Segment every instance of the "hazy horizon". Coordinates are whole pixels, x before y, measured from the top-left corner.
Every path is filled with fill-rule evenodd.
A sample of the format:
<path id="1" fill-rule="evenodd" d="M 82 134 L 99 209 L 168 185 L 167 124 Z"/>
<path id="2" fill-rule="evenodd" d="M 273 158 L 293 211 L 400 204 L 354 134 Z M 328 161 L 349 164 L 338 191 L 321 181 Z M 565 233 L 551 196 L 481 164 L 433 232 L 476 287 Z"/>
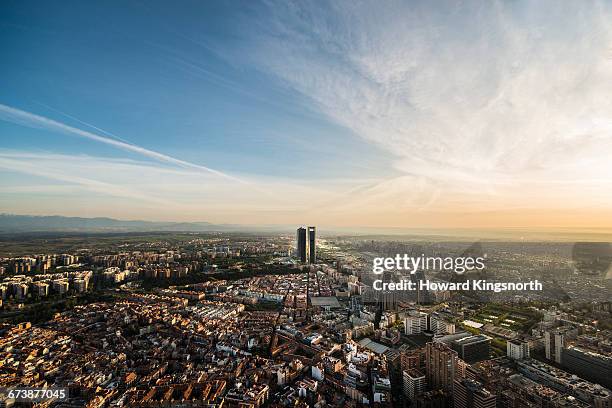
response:
<path id="1" fill-rule="evenodd" d="M 293 234 L 296 228 L 305 224 L 216 224 L 205 220 L 183 221 L 168 221 L 133 219 L 119 219 L 104 217 L 66 217 L 59 215 L 33 215 L 0 213 L 0 234 L 56 233 L 111 233 L 116 232 L 137 233 L 141 232 L 190 233 L 213 231 L 221 231 L 233 233 L 252 232 Z M 608 228 L 578 228 L 558 227 L 554 228 L 512 227 L 504 228 L 496 227 L 482 228 L 466 227 L 462 228 L 406 227 L 391 227 L 360 225 L 343 226 L 325 224 L 316 226 L 321 236 L 341 235 L 415 240 L 454 241 L 509 241 L 560 242 L 581 241 L 612 242 L 612 231 Z M 65 223 L 75 218 L 87 221 L 98 220 L 110 220 L 119 224 L 100 225 Z M 48 223 L 42 222 L 32 225 L 29 218 L 36 219 L 61 218 L 51 228 Z M 7 227 L 6 218 L 27 218 L 26 225 L 13 222 Z M 144 225 L 136 225 L 127 223 L 144 223 Z"/>

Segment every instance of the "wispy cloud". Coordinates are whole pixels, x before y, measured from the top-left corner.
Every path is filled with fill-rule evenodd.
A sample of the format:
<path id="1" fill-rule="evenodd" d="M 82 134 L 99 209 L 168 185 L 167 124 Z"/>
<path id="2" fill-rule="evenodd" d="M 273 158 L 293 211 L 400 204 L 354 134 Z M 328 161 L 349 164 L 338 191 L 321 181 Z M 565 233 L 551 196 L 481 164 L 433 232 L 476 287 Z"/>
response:
<path id="1" fill-rule="evenodd" d="M 243 46 L 233 49 L 214 47 L 219 54 L 237 64 L 250 64 L 280 79 L 285 85 L 309 97 L 315 107 L 337 123 L 395 155 L 394 167 L 402 173 L 370 189 L 363 200 L 385 202 L 385 206 L 420 209 L 465 206 L 472 210 L 485 209 L 494 202 L 497 207 L 534 204 L 541 196 L 574 202 L 576 196 L 597 201 L 604 197 L 612 205 L 610 194 L 592 194 L 592 184 L 604 182 L 612 187 L 612 99 L 608 98 L 612 91 L 612 15 L 609 3 L 543 2 L 448 2 L 444 8 L 429 2 L 305 2 L 291 3 L 270 1 L 258 24 L 243 25 Z M 421 196 L 402 201 L 403 192 L 412 190 Z M 546 195 L 538 190 L 547 185 Z M 520 192 L 518 185 L 530 188 Z"/>
<path id="2" fill-rule="evenodd" d="M 146 216 L 153 219 L 184 220 L 211 220 L 216 222 L 241 223 L 272 223 L 295 222 L 296 214 L 308 214 L 312 206 L 320 206 L 322 202 L 333 203 L 347 186 L 364 183 L 369 180 L 320 180 L 302 184 L 280 177 L 255 179 L 254 183 L 267 190 L 276 192 L 275 196 L 253 194 L 250 189 L 239 188 L 214 175 L 189 169 L 160 166 L 152 162 L 127 159 L 107 158 L 84 155 L 73 155 L 7 150 L 0 150 L 0 169 L 5 175 L 16 172 L 36 177 L 11 181 L 11 177 L 2 177 L 0 188 L 7 196 L 24 198 L 39 194 L 60 195 L 64 203 L 63 209 L 73 215 L 96 207 L 101 197 L 128 199 L 120 201 L 120 210 L 127 216 L 137 217 L 145 215 L 142 203 L 148 203 Z M 23 201 L 14 199 L 4 203 L 3 211 L 40 213 L 40 199 Z M 41 180 L 48 182 L 42 189 Z"/>
<path id="3" fill-rule="evenodd" d="M 97 134 L 84 130 L 35 114 L 14 108 L 6 105 L 0 104 L 0 119 L 24 125 L 70 134 L 113 146 L 122 150 L 136 153 L 154 160 L 179 166 L 185 168 L 206 172 L 223 178 L 229 180 L 243 184 L 250 184 L 249 182 L 220 171 L 211 168 L 172 157 L 140 146 Z"/>
<path id="4" fill-rule="evenodd" d="M 131 142 L 116 135 L 87 122 L 83 121 L 78 118 L 60 110 L 59 110 L 41 102 L 36 102 L 40 105 L 46 108 L 67 118 L 77 122 L 90 128 L 96 131 L 112 138 L 128 144 L 132 144 Z"/>
<path id="5" fill-rule="evenodd" d="M 176 207 L 176 203 L 167 199 L 155 197 L 133 188 L 129 188 L 123 187 L 114 183 L 108 183 L 86 177 L 73 175 L 82 173 L 82 171 L 70 172 L 57 171 L 47 166 L 32 166 L 28 162 L 0 156 L 0 168 L 10 171 L 22 173 L 58 181 L 67 182 L 81 187 L 87 190 L 106 195 L 117 197 L 133 199 L 157 204 Z M 10 189 L 4 189 L 5 193 L 10 192 Z M 40 191 L 39 187 L 35 188 Z"/>

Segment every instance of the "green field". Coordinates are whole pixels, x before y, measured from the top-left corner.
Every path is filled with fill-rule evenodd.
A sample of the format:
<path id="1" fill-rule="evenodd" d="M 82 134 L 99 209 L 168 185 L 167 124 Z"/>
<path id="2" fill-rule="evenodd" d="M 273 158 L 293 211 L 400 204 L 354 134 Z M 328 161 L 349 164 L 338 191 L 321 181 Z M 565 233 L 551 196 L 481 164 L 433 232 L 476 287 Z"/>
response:
<path id="1" fill-rule="evenodd" d="M 495 326 L 519 332 L 523 332 L 528 330 L 541 319 L 541 314 L 534 310 L 524 307 L 508 306 L 501 304 L 487 304 L 475 315 L 470 317 L 471 320 L 484 324 L 492 324 Z"/>

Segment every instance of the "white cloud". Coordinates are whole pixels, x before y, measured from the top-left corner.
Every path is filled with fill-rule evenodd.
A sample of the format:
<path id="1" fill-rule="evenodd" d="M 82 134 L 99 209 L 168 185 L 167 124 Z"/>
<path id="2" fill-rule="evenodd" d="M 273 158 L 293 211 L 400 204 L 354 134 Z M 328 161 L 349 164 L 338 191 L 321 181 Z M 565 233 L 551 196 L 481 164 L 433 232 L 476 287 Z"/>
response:
<path id="1" fill-rule="evenodd" d="M 326 116 L 397 156 L 394 166 L 406 175 L 383 182 L 356 200 L 385 200 L 385 206 L 420 208 L 464 203 L 472 208 L 512 207 L 531 199 L 533 205 L 542 198 L 546 201 L 583 199 L 612 204 L 612 196 L 601 191 L 593 195 L 592 185 L 612 186 L 612 53 L 612 15 L 608 6 L 597 2 L 548 1 L 542 2 L 451 2 L 445 7 L 429 2 L 319 2 L 271 2 L 260 25 L 246 26 L 244 48 L 216 50 L 230 60 L 250 63 L 279 78 L 283 83 L 307 96 Z M 420 195 L 407 202 L 398 198 L 411 188 Z"/>
<path id="2" fill-rule="evenodd" d="M 364 180 L 313 180 L 309 183 L 297 184 L 292 180 L 280 177 L 252 179 L 253 184 L 260 190 L 271 194 L 254 194 L 252 189 L 236 185 L 213 175 L 195 170 L 160 166 L 150 162 L 83 155 L 71 155 L 0 150 L 0 168 L 5 176 L 0 182 L 0 189 L 12 199 L 4 203 L 3 211 L 18 213 L 41 213 L 41 201 L 31 197 L 56 196 L 62 200 L 61 210 L 72 215 L 92 214 L 92 208 L 99 208 L 102 197 L 108 211 L 122 210 L 115 216 L 142 218 L 145 214 L 152 219 L 181 220 L 206 220 L 217 222 L 256 224 L 262 222 L 271 223 L 295 222 L 296 214 L 308 213 L 312 207 L 336 201 L 343 190 Z M 20 179 L 16 182 L 7 177 L 11 172 L 33 176 L 31 180 Z M 44 201 L 42 214 L 49 203 Z"/>
<path id="3" fill-rule="evenodd" d="M 226 179 L 243 184 L 249 184 L 248 182 L 220 171 L 204 166 L 196 164 L 172 157 L 125 141 L 115 136 L 111 137 L 104 136 L 70 126 L 60 122 L 38 115 L 11 107 L 6 105 L 0 104 L 0 119 L 27 126 L 46 129 L 62 133 L 70 134 L 113 146 L 124 151 L 133 152 L 157 161 L 167 163 L 181 167 L 213 174 Z M 93 128 L 93 126 L 77 119 L 73 118 L 81 123 Z M 95 128 L 101 133 L 109 135 L 109 133 L 98 128 Z"/>

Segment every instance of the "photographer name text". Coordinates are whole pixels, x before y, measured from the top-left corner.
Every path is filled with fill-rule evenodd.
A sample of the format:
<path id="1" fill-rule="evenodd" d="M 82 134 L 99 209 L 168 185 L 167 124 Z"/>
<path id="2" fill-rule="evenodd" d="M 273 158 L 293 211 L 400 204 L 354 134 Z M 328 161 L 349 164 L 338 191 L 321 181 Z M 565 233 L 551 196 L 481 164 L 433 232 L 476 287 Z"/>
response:
<path id="1" fill-rule="evenodd" d="M 439 282 L 428 280 L 415 281 L 407 280 L 403 280 L 396 282 L 384 282 L 381 280 L 374 280 L 372 288 L 378 291 L 413 291 L 417 290 L 436 291 L 492 291 L 497 293 L 505 291 L 541 291 L 543 288 L 542 283 L 537 280 L 522 282 L 492 282 L 485 280 L 468 280 L 464 282 Z"/>

